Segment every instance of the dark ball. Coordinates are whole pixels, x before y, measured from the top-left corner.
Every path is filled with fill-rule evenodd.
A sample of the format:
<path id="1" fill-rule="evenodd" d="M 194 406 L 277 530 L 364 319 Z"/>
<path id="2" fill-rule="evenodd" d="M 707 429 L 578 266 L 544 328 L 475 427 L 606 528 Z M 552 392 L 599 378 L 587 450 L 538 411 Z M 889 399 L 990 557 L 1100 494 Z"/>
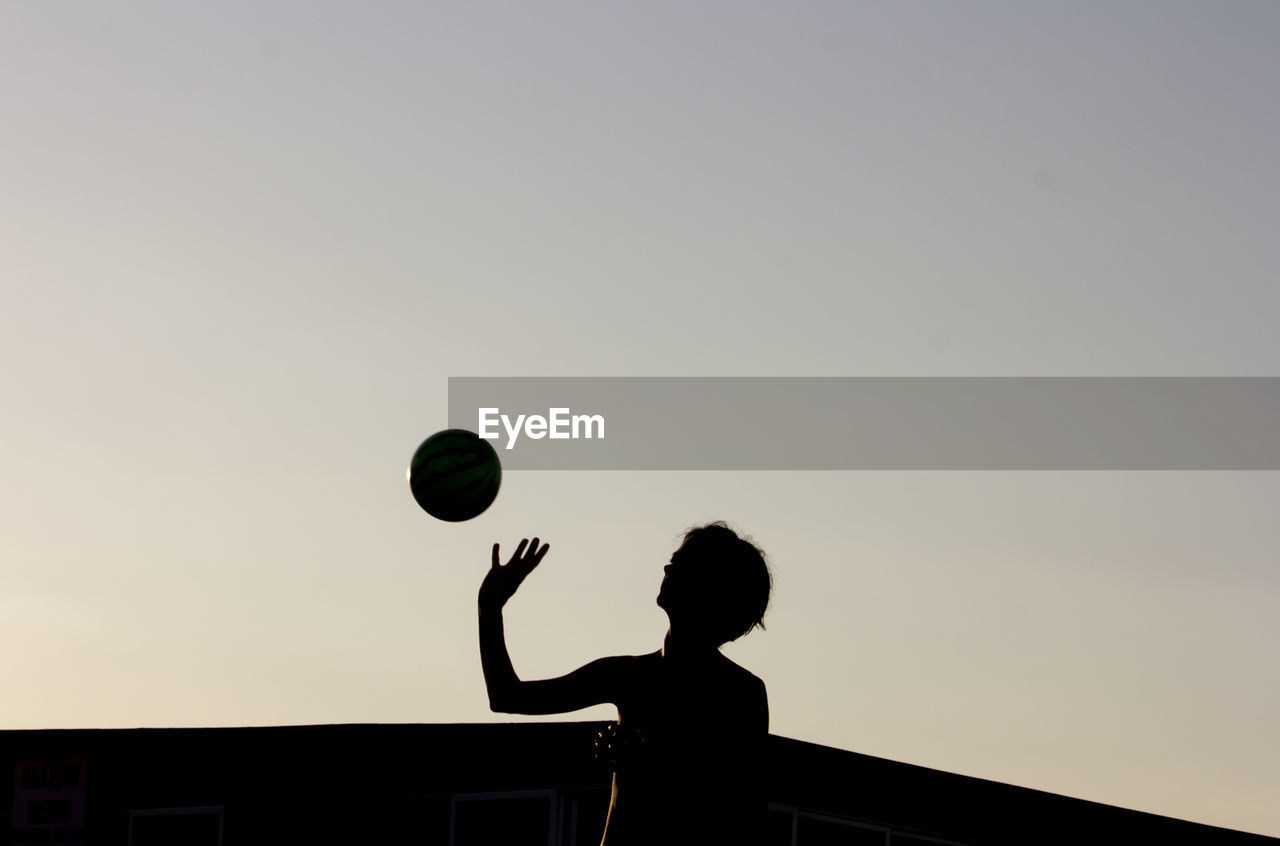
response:
<path id="1" fill-rule="evenodd" d="M 425 440 L 414 453 L 408 469 L 408 481 L 415 500 L 428 513 L 441 520 L 455 522 L 469 520 L 484 512 L 496 498 L 501 482 L 501 468 L 497 453 L 488 441 L 467 430 L 450 429 L 436 433 Z"/>

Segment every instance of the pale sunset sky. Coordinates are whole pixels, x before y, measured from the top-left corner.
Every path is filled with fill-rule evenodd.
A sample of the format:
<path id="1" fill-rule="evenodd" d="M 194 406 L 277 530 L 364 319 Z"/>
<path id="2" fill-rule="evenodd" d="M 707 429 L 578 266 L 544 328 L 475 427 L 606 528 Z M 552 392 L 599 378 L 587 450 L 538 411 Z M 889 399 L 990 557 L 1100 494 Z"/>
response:
<path id="1" fill-rule="evenodd" d="M 769 553 L 777 584 L 766 627 L 725 650 L 768 684 L 774 733 L 834 747 L 1201 822 L 1280 836 L 1280 479 L 1275 472 L 510 472 L 491 510 L 467 524 L 440 524 L 416 508 L 403 475 L 417 443 L 445 425 L 448 376 L 1276 376 L 1280 357 L 1280 5 L 1268 0 L 1088 2 L 234 2 L 3 3 L 0 7 L 0 449 L 0 729 L 511 720 L 488 711 L 476 646 L 475 599 L 492 544 L 539 533 L 553 549 L 508 608 L 507 629 L 516 670 L 528 678 L 558 675 L 603 654 L 648 652 L 660 646 L 666 619 L 654 603 L 663 564 L 690 524 L 725 518 Z M 609 719 L 607 706 L 552 719 Z"/>

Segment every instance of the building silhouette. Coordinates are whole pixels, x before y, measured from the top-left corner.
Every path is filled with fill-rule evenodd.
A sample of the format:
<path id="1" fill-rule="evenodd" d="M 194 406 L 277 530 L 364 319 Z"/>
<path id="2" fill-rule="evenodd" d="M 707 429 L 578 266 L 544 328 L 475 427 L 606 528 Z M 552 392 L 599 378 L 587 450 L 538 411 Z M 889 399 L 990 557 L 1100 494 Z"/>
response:
<path id="1" fill-rule="evenodd" d="M 0 731 L 0 803 L 0 843 L 111 846 L 254 846 L 261 844 L 416 844 L 446 846 L 597 846 L 609 800 L 609 771 L 592 756 L 597 722 L 506 724 L 325 725 L 281 727 Z M 1280 846 L 1277 839 L 1193 823 L 771 736 L 769 748 L 769 824 L 760 841 L 771 846 L 863 846 L 1032 846 L 1038 844 L 1226 844 Z"/>

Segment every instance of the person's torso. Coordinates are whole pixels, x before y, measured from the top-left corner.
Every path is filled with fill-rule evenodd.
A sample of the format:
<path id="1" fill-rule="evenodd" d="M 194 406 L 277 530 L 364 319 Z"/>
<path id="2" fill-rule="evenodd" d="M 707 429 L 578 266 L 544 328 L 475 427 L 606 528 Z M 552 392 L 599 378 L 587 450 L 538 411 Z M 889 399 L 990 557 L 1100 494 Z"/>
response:
<path id="1" fill-rule="evenodd" d="M 619 730 L 629 739 L 615 763 L 608 846 L 636 842 L 672 842 L 673 831 L 690 836 L 688 843 L 733 823 L 742 813 L 740 806 L 757 798 L 753 783 L 763 777 L 763 753 L 767 727 L 758 679 L 726 659 L 691 665 L 669 661 L 657 653 L 639 657 L 618 702 Z"/>

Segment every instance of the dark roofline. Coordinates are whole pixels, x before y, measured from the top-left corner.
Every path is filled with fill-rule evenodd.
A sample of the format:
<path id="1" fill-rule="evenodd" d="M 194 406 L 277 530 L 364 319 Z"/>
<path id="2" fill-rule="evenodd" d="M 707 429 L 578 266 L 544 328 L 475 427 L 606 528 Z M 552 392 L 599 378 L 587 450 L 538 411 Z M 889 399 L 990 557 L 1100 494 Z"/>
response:
<path id="1" fill-rule="evenodd" d="M 592 741 L 601 722 L 546 723 L 354 724 L 189 728 L 48 729 L 0 731 L 0 798 L 11 792 L 15 759 L 85 756 L 90 760 L 91 804 L 111 807 L 250 802 L 263 795 L 316 797 L 331 794 L 373 793 L 423 796 L 550 787 L 562 789 L 602 789 L 608 784 L 608 771 L 592 758 Z M 769 802 L 986 846 L 1096 842 L 1240 844 L 1244 846 L 1280 846 L 1280 839 L 1200 824 L 770 735 Z"/>
<path id="2" fill-rule="evenodd" d="M 823 808 L 838 808 L 843 815 L 901 829 L 919 829 L 921 833 L 946 832 L 947 837 L 985 844 L 994 844 L 1168 843 L 1280 844 L 1279 839 L 1164 816 L 970 776 L 962 775 L 771 735 L 771 763 L 775 778 L 771 801 L 804 807 L 803 796 Z"/>

